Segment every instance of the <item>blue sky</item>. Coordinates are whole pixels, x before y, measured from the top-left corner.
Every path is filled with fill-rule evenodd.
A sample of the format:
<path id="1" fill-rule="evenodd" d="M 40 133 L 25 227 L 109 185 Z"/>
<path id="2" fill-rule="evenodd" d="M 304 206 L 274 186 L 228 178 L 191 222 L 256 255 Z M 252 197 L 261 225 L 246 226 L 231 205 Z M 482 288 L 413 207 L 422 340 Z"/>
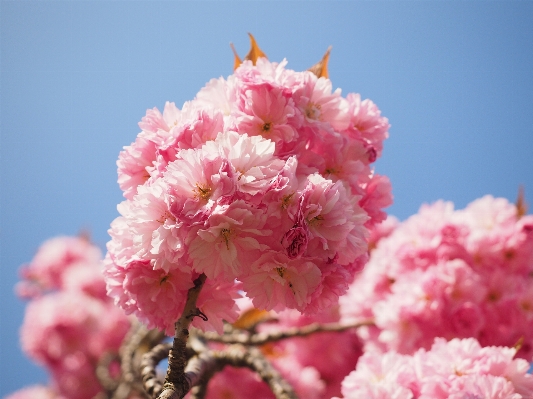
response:
<path id="1" fill-rule="evenodd" d="M 523 185 L 528 203 L 533 204 L 533 1 L 459 1 L 451 2 L 387 1 L 194 2 L 120 1 L 0 1 L 0 39 L 1 216 L 0 233 L 1 256 L 0 397 L 29 384 L 47 381 L 46 373 L 26 359 L 19 349 L 18 334 L 25 305 L 12 294 L 20 265 L 29 261 L 42 241 L 53 236 L 89 230 L 95 242 L 104 249 L 109 224 L 117 215 L 116 206 L 122 199 L 116 180 L 116 159 L 122 146 L 131 144 L 139 130 L 137 124 L 148 108 L 162 108 L 168 99 L 180 106 L 195 95 L 210 78 L 231 75 L 233 62 L 229 42 L 233 42 L 242 56 L 249 50 L 247 32 L 252 32 L 271 61 L 288 59 L 290 69 L 305 70 L 319 60 L 329 45 L 333 46 L 329 67 L 332 85 L 374 100 L 392 125 L 382 158 L 377 163 L 377 171 L 390 177 L 396 202 L 388 211 L 402 219 L 416 212 L 421 204 L 446 198 L 460 208 L 487 193 L 515 200 L 519 185 Z"/>

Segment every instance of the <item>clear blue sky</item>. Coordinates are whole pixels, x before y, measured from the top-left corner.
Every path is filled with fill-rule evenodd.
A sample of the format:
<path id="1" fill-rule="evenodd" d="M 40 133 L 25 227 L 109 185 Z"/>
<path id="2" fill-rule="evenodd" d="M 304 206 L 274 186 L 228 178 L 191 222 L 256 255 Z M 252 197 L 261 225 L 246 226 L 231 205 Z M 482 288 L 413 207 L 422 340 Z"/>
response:
<path id="1" fill-rule="evenodd" d="M 392 125 L 382 158 L 377 164 L 377 171 L 391 177 L 396 203 L 388 210 L 402 219 L 416 212 L 422 203 L 443 199 L 454 201 L 459 209 L 486 193 L 515 200 L 519 184 L 524 186 L 527 199 L 533 204 L 533 1 L 469 2 L 396 2 L 318 1 L 270 2 L 42 1 L 0 1 L 1 68 L 0 87 L 1 166 L 1 264 L 0 397 L 26 385 L 47 380 L 45 373 L 25 359 L 18 346 L 18 329 L 22 322 L 24 304 L 12 294 L 20 263 L 28 262 L 41 242 L 50 237 L 89 229 L 95 242 L 104 248 L 109 224 L 117 215 L 116 205 L 122 198 L 116 182 L 116 158 L 122 146 L 131 144 L 139 130 L 136 124 L 150 107 L 162 108 L 167 99 L 182 107 L 210 78 L 230 75 L 233 61 L 229 45 L 231 40 L 242 56 L 249 50 L 247 32 L 252 32 L 270 60 L 288 59 L 290 68 L 303 71 L 320 59 L 329 45 L 333 45 L 329 71 L 334 87 L 341 87 L 344 94 L 355 91 L 377 103 Z"/>

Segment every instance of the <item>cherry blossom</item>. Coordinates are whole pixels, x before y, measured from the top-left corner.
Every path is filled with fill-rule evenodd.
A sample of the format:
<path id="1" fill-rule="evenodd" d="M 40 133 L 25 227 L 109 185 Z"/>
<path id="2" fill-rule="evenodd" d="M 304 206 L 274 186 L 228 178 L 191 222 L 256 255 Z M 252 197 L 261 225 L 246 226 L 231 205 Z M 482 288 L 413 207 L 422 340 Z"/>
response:
<path id="1" fill-rule="evenodd" d="M 412 356 L 399 354 L 393 351 L 382 353 L 369 351 L 363 354 L 358 363 L 356 369 L 345 378 L 342 384 L 343 399 L 360 398 L 390 398 L 435 399 L 462 398 L 517 399 L 530 397 L 533 391 L 533 375 L 527 374 L 528 364 L 524 359 L 514 359 L 516 349 L 504 347 L 483 347 L 474 339 L 454 339 L 448 342 L 441 338 L 437 338 L 429 350 L 419 349 Z"/>
<path id="2" fill-rule="evenodd" d="M 281 310 L 288 307 L 307 313 L 319 312 L 323 307 L 334 306 L 368 256 L 368 229 L 386 218 L 382 210 L 392 202 L 387 178 L 375 175 L 371 165 L 380 154 L 389 126 L 374 104 L 355 95 L 344 98 L 328 79 L 309 71 L 297 72 L 288 69 L 286 60 L 278 63 L 260 59 L 243 61 L 231 76 L 211 81 L 179 109 L 168 101 L 162 113 L 156 108 L 148 110 L 139 125 L 142 130 L 133 144 L 119 155 L 119 183 L 127 200 L 118 206 L 120 215 L 111 225 L 105 268 L 108 294 L 128 313 L 133 313 L 149 325 L 169 332 L 183 306 L 186 293 L 198 276 L 205 273 L 210 287 L 225 283 L 228 292 L 237 292 L 229 286 L 238 284 L 258 308 Z M 219 304 L 206 321 L 194 320 L 200 328 L 213 328 L 220 331 L 222 320 L 235 319 L 233 294 Z"/>
<path id="3" fill-rule="evenodd" d="M 419 347 L 428 348 L 435 337 L 454 338 L 476 337 L 483 346 L 494 345 L 512 346 L 522 341 L 518 355 L 530 360 L 533 354 L 531 276 L 533 261 L 533 243 L 529 226 L 533 225 L 533 215 L 520 216 L 515 206 L 504 199 L 487 196 L 475 201 L 462 210 L 454 211 L 451 203 L 441 202 L 423 206 L 419 212 L 404 222 L 387 228 L 384 236 L 379 239 L 363 272 L 357 276 L 348 293 L 341 301 L 344 320 L 375 319 L 375 326 L 362 328 L 359 332 L 369 348 L 394 349 L 400 353 L 411 354 Z"/>

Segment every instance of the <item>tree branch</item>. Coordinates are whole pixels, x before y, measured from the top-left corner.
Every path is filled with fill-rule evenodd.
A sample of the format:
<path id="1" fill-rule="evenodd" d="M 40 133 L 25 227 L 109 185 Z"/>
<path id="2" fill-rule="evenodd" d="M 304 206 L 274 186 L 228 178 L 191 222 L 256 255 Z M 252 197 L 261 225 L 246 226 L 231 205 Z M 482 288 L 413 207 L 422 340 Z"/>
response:
<path id="1" fill-rule="evenodd" d="M 199 311 L 196 306 L 197 300 L 206 278 L 205 274 L 201 274 L 194 282 L 194 286 L 188 292 L 187 299 L 182 316 L 178 320 L 175 324 L 175 334 L 172 347 L 169 354 L 168 361 L 169 363 L 165 380 L 162 391 L 157 397 L 160 399 L 182 399 L 192 386 L 190 376 L 185 373 L 185 368 L 187 360 L 186 355 L 186 347 L 189 334 L 189 327 L 194 317 L 199 315 Z M 143 383 L 147 390 L 153 388 L 147 385 L 148 382 L 155 381 L 154 378 L 150 378 Z"/>
<path id="2" fill-rule="evenodd" d="M 209 341 L 218 342 L 229 344 L 254 345 L 262 345 L 267 343 L 295 337 L 302 337 L 321 332 L 338 332 L 375 324 L 373 320 L 368 320 L 362 322 L 347 324 L 332 323 L 326 324 L 313 323 L 302 327 L 295 327 L 273 332 L 267 332 L 251 334 L 244 332 L 234 332 L 229 334 L 219 335 L 213 332 L 198 333 L 205 339 Z"/>

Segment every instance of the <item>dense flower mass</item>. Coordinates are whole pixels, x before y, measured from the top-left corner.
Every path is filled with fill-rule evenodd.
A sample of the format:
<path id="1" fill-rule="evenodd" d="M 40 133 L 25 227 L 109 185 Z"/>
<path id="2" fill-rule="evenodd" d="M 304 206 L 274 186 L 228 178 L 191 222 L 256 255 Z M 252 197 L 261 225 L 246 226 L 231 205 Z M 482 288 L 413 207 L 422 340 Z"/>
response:
<path id="1" fill-rule="evenodd" d="M 429 348 L 435 337 L 454 338 L 475 337 L 482 345 L 519 346 L 518 356 L 531 360 L 533 351 L 533 215 L 522 215 L 520 208 L 501 198 L 486 196 L 475 201 L 462 210 L 454 211 L 452 203 L 442 202 L 422 207 L 419 213 L 400 224 L 392 220 L 379 228 L 373 238 L 377 243 L 364 270 L 355 280 L 347 294 L 341 301 L 343 321 L 373 318 L 376 326 L 360 328 L 359 333 L 369 348 L 392 349 L 404 354 L 411 354 L 420 347 Z"/>
<path id="2" fill-rule="evenodd" d="M 340 90 L 333 90 L 330 80 L 308 71 L 296 72 L 286 68 L 287 62 L 275 63 L 260 57 L 256 62 L 246 61 L 228 78 L 213 79 L 191 100 L 178 109 L 174 103 L 167 102 L 162 112 L 150 108 L 139 124 L 141 130 L 135 142 L 121 151 L 118 162 L 119 183 L 126 199 L 118 208 L 121 215 L 112 223 L 105 271 L 108 293 L 128 314 L 133 313 L 149 325 L 172 334 L 174 322 L 182 312 L 188 290 L 199 275 L 206 274 L 209 283 L 203 288 L 202 295 L 216 297 L 218 301 L 206 301 L 198 306 L 211 322 L 199 322 L 201 327 L 222 330 L 221 320 L 234 321 L 237 316 L 236 298 L 243 291 L 257 308 L 271 310 L 296 309 L 301 312 L 312 313 L 336 303 L 367 256 L 368 229 L 386 217 L 382 209 L 391 203 L 390 183 L 387 178 L 374 173 L 371 165 L 381 153 L 383 140 L 387 137 L 389 124 L 372 102 L 354 94 L 342 98 Z"/>
<path id="3" fill-rule="evenodd" d="M 103 390 L 96 376 L 95 369 L 101 357 L 107 353 L 116 354 L 130 326 L 130 322 L 121 310 L 116 307 L 106 295 L 103 277 L 100 250 L 86 239 L 78 237 L 58 237 L 46 241 L 40 248 L 30 264 L 22 269 L 23 280 L 16 289 L 21 296 L 32 299 L 27 306 L 21 332 L 21 346 L 25 353 L 38 364 L 45 366 L 51 375 L 51 388 L 33 387 L 16 393 L 14 397 L 51 398 L 90 399 Z"/>
<path id="4" fill-rule="evenodd" d="M 481 347 L 475 339 L 454 339 L 448 342 L 444 339 L 436 338 L 430 350 L 420 349 L 411 356 L 391 351 L 384 354 L 370 351 L 365 353 L 360 359 L 355 370 L 346 377 L 342 384 L 343 399 L 380 399 L 384 398 L 405 399 L 523 399 L 531 398 L 533 394 L 533 376 L 527 373 L 530 364 L 523 359 L 513 359 L 516 352 L 515 348 L 499 347 Z"/>

